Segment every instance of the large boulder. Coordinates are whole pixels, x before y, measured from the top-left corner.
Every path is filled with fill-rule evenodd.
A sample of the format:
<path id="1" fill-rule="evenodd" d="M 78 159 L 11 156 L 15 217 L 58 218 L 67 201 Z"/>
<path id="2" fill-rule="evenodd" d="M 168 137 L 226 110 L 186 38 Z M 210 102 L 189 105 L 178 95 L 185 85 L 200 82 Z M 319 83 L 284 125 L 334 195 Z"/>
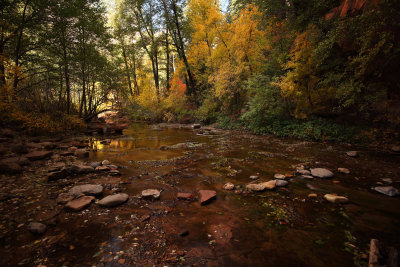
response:
<path id="1" fill-rule="evenodd" d="M 212 200 L 216 198 L 216 191 L 212 190 L 201 190 L 199 191 L 200 197 L 200 204 L 203 205 L 204 205 L 208 203 Z"/>
<path id="2" fill-rule="evenodd" d="M 333 177 L 334 174 L 329 170 L 324 168 L 313 168 L 315 169 L 311 169 L 311 175 L 315 177 L 324 178 L 329 178 Z"/>
<path id="3" fill-rule="evenodd" d="M 378 192 L 386 195 L 391 197 L 399 195 L 399 190 L 392 186 L 379 186 L 374 188 L 374 190 Z"/>
<path id="4" fill-rule="evenodd" d="M 52 151 L 34 151 L 32 152 L 24 155 L 26 156 L 23 156 L 31 161 L 33 161 L 45 159 L 50 157 L 54 154 L 53 153 Z"/>
<path id="5" fill-rule="evenodd" d="M 75 186 L 69 190 L 69 194 L 74 196 L 87 195 L 98 195 L 102 193 L 103 191 L 103 186 L 96 184 L 83 184 L 85 185 L 81 185 Z"/>
<path id="6" fill-rule="evenodd" d="M 83 196 L 79 198 L 68 202 L 65 207 L 67 209 L 74 211 L 79 211 L 89 206 L 91 203 L 95 198 L 92 196 Z"/>
<path id="7" fill-rule="evenodd" d="M 129 198 L 128 194 L 122 193 L 118 193 L 120 194 L 111 195 L 106 197 L 102 199 L 98 202 L 99 205 L 105 207 L 111 207 L 119 205 L 125 203 Z"/>

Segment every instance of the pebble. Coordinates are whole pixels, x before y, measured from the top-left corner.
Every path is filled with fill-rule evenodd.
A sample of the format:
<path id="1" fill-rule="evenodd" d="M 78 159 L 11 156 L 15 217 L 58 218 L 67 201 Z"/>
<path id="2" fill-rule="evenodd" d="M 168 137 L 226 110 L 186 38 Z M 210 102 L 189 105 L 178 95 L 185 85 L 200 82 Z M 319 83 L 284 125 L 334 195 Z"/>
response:
<path id="1" fill-rule="evenodd" d="M 101 165 L 109 165 L 110 163 L 111 162 L 107 160 L 103 160 L 101 163 Z"/>
<path id="2" fill-rule="evenodd" d="M 98 202 L 99 205 L 105 207 L 113 207 L 125 203 L 129 198 L 128 194 L 122 193 L 118 193 L 120 194 L 110 195 L 102 199 Z"/>
<path id="3" fill-rule="evenodd" d="M 350 157 L 358 157 L 359 155 L 360 154 L 356 151 L 350 151 L 346 152 L 346 155 Z"/>
<path id="4" fill-rule="evenodd" d="M 379 187 L 375 187 L 374 190 L 380 193 L 387 195 L 391 197 L 399 195 L 399 190 L 392 186 L 377 186 Z"/>
<path id="5" fill-rule="evenodd" d="M 144 198 L 159 199 L 160 195 L 160 191 L 156 189 L 146 189 L 141 192 L 141 196 Z"/>
<path id="6" fill-rule="evenodd" d="M 41 235 L 45 233 L 47 228 L 47 226 L 46 225 L 39 222 L 31 222 L 28 226 L 28 230 L 32 233 L 37 235 Z"/>
<path id="7" fill-rule="evenodd" d="M 310 193 L 308 196 L 308 198 L 317 198 L 318 195 L 315 193 Z"/>
<path id="8" fill-rule="evenodd" d="M 184 193 L 180 192 L 178 193 L 177 194 L 177 198 L 183 200 L 192 200 L 194 198 L 193 194 L 189 193 Z"/>
<path id="9" fill-rule="evenodd" d="M 233 190 L 234 188 L 234 184 L 229 182 L 227 183 L 223 186 L 224 191 L 225 190 Z"/>
<path id="10" fill-rule="evenodd" d="M 272 180 L 265 182 L 261 183 L 262 187 L 263 185 L 265 189 L 267 189 L 271 190 L 275 188 L 276 186 L 276 184 L 278 180 Z"/>
<path id="11" fill-rule="evenodd" d="M 212 200 L 216 198 L 216 191 L 212 190 L 199 190 L 200 198 L 200 204 L 203 205 L 208 203 Z"/>
<path id="12" fill-rule="evenodd" d="M 315 169 L 311 169 L 311 175 L 315 177 L 324 178 L 329 178 L 333 177 L 334 174 L 329 170 L 324 168 L 313 168 Z"/>
<path id="13" fill-rule="evenodd" d="M 259 179 L 259 176 L 254 175 L 252 176 L 248 177 L 253 180 Z"/>
<path id="14" fill-rule="evenodd" d="M 339 203 L 343 204 L 349 202 L 348 198 L 347 198 L 343 196 L 339 196 L 335 194 L 325 194 L 324 197 L 326 200 L 332 203 Z"/>
<path id="15" fill-rule="evenodd" d="M 296 172 L 298 174 L 305 175 L 309 175 L 312 173 L 308 170 L 301 169 L 297 169 Z"/>
<path id="16" fill-rule="evenodd" d="M 282 180 L 277 179 L 276 181 L 275 179 L 275 185 L 278 187 L 282 187 L 287 185 L 288 183 L 288 181 Z"/>
<path id="17" fill-rule="evenodd" d="M 350 170 L 346 168 L 338 168 L 338 171 L 341 173 L 346 174 L 350 174 Z"/>
<path id="18" fill-rule="evenodd" d="M 94 199 L 96 199 L 92 196 L 83 196 L 79 198 L 68 202 L 65 207 L 66 208 L 73 211 L 79 211 L 89 206 Z"/>
<path id="19" fill-rule="evenodd" d="M 103 190 L 103 186 L 95 184 L 83 184 L 85 185 L 81 185 L 75 186 L 69 190 L 69 194 L 74 196 L 87 195 L 97 195 L 101 194 Z"/>
<path id="20" fill-rule="evenodd" d="M 261 191 L 265 190 L 265 187 L 261 184 L 248 184 L 247 186 L 246 184 L 246 189 L 253 191 Z"/>
<path id="21" fill-rule="evenodd" d="M 274 174 L 274 178 L 277 179 L 281 179 L 283 180 L 287 177 L 285 175 L 281 174 Z"/>

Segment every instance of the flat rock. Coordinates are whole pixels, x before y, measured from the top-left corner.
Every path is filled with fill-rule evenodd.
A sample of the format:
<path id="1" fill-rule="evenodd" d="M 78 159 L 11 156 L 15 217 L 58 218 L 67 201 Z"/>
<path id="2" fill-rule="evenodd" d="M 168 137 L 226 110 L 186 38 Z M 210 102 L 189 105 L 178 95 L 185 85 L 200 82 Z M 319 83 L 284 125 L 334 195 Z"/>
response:
<path id="1" fill-rule="evenodd" d="M 94 169 L 97 171 L 101 171 L 99 172 L 104 171 L 110 171 L 110 168 L 107 166 L 98 166 Z"/>
<path id="2" fill-rule="evenodd" d="M 160 191 L 156 189 L 146 189 L 141 192 L 141 194 L 143 198 L 158 199 L 160 196 Z"/>
<path id="3" fill-rule="evenodd" d="M 25 157 L 31 161 L 40 160 L 48 158 L 52 156 L 53 154 L 53 152 L 51 151 L 34 151 L 32 152 L 24 155 L 24 157 Z"/>
<path id="4" fill-rule="evenodd" d="M 391 178 L 383 178 L 381 179 L 384 183 L 388 184 L 392 184 L 393 182 Z"/>
<path id="5" fill-rule="evenodd" d="M 71 172 L 79 174 L 83 174 L 93 172 L 94 170 L 91 166 L 87 165 L 79 164 L 75 164 L 70 166 L 69 165 L 68 170 Z"/>
<path id="6" fill-rule="evenodd" d="M 74 155 L 79 158 L 85 158 L 89 157 L 89 151 L 88 151 L 85 149 L 77 149 L 76 151 L 75 149 Z"/>
<path id="7" fill-rule="evenodd" d="M 324 197 L 326 200 L 332 203 L 341 203 L 343 204 L 349 202 L 348 198 L 347 198 L 343 196 L 339 196 L 335 194 L 325 194 Z"/>
<path id="8" fill-rule="evenodd" d="M 263 185 L 265 189 L 271 190 L 275 188 L 276 186 L 277 180 L 272 180 L 265 182 L 261 183 L 262 187 Z"/>
<path id="9" fill-rule="evenodd" d="M 315 177 L 324 178 L 329 178 L 333 177 L 334 174 L 329 170 L 324 168 L 313 168 L 315 169 L 311 169 L 311 175 Z"/>
<path id="10" fill-rule="evenodd" d="M 55 181 L 60 179 L 64 179 L 68 177 L 69 175 L 69 171 L 68 173 L 67 169 L 64 168 L 58 171 L 54 171 L 49 173 L 47 177 L 47 180 L 50 181 Z"/>
<path id="11" fill-rule="evenodd" d="M 346 168 L 338 168 L 338 171 L 341 173 L 346 174 L 350 174 L 350 170 Z"/>
<path id="12" fill-rule="evenodd" d="M 18 154 L 24 154 L 28 153 L 28 147 L 25 145 L 27 144 L 19 143 L 17 144 L 16 144 L 11 147 L 11 151 Z"/>
<path id="13" fill-rule="evenodd" d="M 71 195 L 67 193 L 62 193 L 60 194 L 59 194 L 56 200 L 57 204 L 64 204 L 74 199 L 74 196 Z"/>
<path id="14" fill-rule="evenodd" d="M 345 153 L 347 154 L 346 155 L 350 157 L 358 157 L 359 155 L 358 151 L 349 151 Z"/>
<path id="15" fill-rule="evenodd" d="M 310 175 L 301 175 L 301 178 L 308 179 L 314 179 L 314 177 Z"/>
<path id="16" fill-rule="evenodd" d="M 100 162 L 92 162 L 91 161 L 90 166 L 95 169 L 103 164 Z"/>
<path id="17" fill-rule="evenodd" d="M 282 174 L 274 174 L 274 178 L 277 179 L 282 179 L 282 180 L 286 179 L 286 176 Z"/>
<path id="18" fill-rule="evenodd" d="M 223 189 L 226 190 L 233 190 L 234 188 L 235 187 L 233 183 L 227 182 L 229 183 L 224 184 Z"/>
<path id="19" fill-rule="evenodd" d="M 277 182 L 274 184 L 278 187 L 282 187 L 287 185 L 288 183 L 288 181 L 278 179 L 274 181 Z"/>
<path id="20" fill-rule="evenodd" d="M 112 207 L 125 203 L 129 198 L 128 194 L 122 193 L 118 193 L 120 194 L 111 195 L 104 198 L 99 201 L 98 204 L 101 206 L 108 207 Z"/>
<path id="21" fill-rule="evenodd" d="M 81 185 L 75 186 L 69 190 L 68 194 L 75 196 L 86 195 L 90 195 L 92 196 L 101 194 L 103 191 L 103 186 L 96 184 L 83 184 L 85 185 Z"/>
<path id="22" fill-rule="evenodd" d="M 1 161 L 0 164 L 0 173 L 13 174 L 17 174 L 23 171 L 22 167 L 17 163 L 15 162 L 9 162 Z"/>
<path id="23" fill-rule="evenodd" d="M 261 184 L 248 184 L 247 186 L 246 184 L 246 189 L 253 191 L 257 191 L 256 192 L 265 190 L 265 186 L 264 186 Z"/>
<path id="24" fill-rule="evenodd" d="M 296 170 L 296 173 L 302 175 L 309 175 L 312 173 L 308 170 L 303 169 L 300 169 Z"/>
<path id="25" fill-rule="evenodd" d="M 21 166 L 25 166 L 30 164 L 30 161 L 25 157 L 9 157 L 11 158 L 6 158 L 0 161 L 0 164 L 5 163 L 15 163 Z"/>
<path id="26" fill-rule="evenodd" d="M 399 195 L 399 190 L 392 186 L 379 186 L 374 188 L 374 190 L 378 192 L 386 195 L 391 197 Z"/>
<path id="27" fill-rule="evenodd" d="M 202 205 L 206 204 L 212 200 L 216 198 L 216 191 L 212 190 L 199 190 L 200 198 L 200 204 Z"/>
<path id="28" fill-rule="evenodd" d="M 89 206 L 94 199 L 96 199 L 92 196 L 83 196 L 79 198 L 68 202 L 65 207 L 66 208 L 73 211 L 79 211 Z"/>
<path id="29" fill-rule="evenodd" d="M 48 227 L 44 224 L 39 222 L 30 222 L 28 226 L 28 230 L 32 233 L 37 235 L 41 235 L 45 233 L 47 228 Z"/>
<path id="30" fill-rule="evenodd" d="M 109 175 L 112 176 L 120 176 L 121 174 L 119 171 L 114 169 L 114 170 L 109 171 Z"/>
<path id="31" fill-rule="evenodd" d="M 177 198 L 183 200 L 192 200 L 194 198 L 193 194 L 189 193 L 186 193 L 180 192 L 178 193 L 177 194 Z"/>

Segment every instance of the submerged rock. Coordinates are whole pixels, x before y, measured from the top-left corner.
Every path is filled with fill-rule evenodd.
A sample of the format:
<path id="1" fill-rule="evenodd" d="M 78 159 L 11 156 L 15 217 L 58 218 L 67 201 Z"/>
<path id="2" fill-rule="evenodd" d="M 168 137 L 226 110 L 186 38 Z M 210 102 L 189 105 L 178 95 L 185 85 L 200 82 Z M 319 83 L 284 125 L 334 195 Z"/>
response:
<path id="1" fill-rule="evenodd" d="M 315 169 L 311 169 L 311 175 L 315 177 L 324 178 L 330 178 L 334 176 L 334 175 L 330 170 L 323 168 L 313 168 Z"/>
<path id="2" fill-rule="evenodd" d="M 101 194 L 103 190 L 103 186 L 94 184 L 84 184 L 86 185 L 81 185 L 75 186 L 69 190 L 69 194 L 74 196 L 85 195 L 97 195 Z"/>
<path id="3" fill-rule="evenodd" d="M 178 193 L 177 194 L 177 198 L 183 200 L 192 200 L 194 198 L 193 194 L 189 193 L 186 193 L 180 192 Z"/>
<path id="4" fill-rule="evenodd" d="M 85 149 L 76 149 L 74 153 L 75 156 L 79 158 L 85 158 L 89 157 L 89 151 L 88 151 Z"/>
<path id="5" fill-rule="evenodd" d="M 74 196 L 71 195 L 67 193 L 62 193 L 60 194 L 59 194 L 56 200 L 57 204 L 64 204 L 74 199 Z"/>
<path id="6" fill-rule="evenodd" d="M 128 194 L 122 193 L 118 193 L 120 194 L 111 195 L 104 198 L 99 201 L 98 204 L 101 206 L 107 207 L 111 207 L 119 205 L 125 203 L 129 198 Z"/>
<path id="7" fill-rule="evenodd" d="M 350 174 L 350 170 L 346 168 L 338 168 L 338 171 L 341 173 L 346 174 Z"/>
<path id="8" fill-rule="evenodd" d="M 159 190 L 155 189 L 146 189 L 141 192 L 142 197 L 145 198 L 158 199 L 160 197 L 160 193 L 161 193 Z"/>
<path id="9" fill-rule="evenodd" d="M 32 233 L 37 235 L 41 235 L 44 234 L 47 228 L 48 227 L 44 224 L 39 222 L 31 222 L 28 226 L 28 230 Z"/>
<path id="10" fill-rule="evenodd" d="M 225 190 L 233 190 L 234 188 L 234 184 L 229 182 L 227 183 L 223 186 L 224 191 Z"/>
<path id="11" fill-rule="evenodd" d="M 92 196 L 83 196 L 79 198 L 68 202 L 65 207 L 66 208 L 73 211 L 79 211 L 89 206 L 94 199 L 96 199 Z"/>
<path id="12" fill-rule="evenodd" d="M 32 152 L 27 154 L 26 153 L 24 157 L 28 158 L 31 161 L 33 161 L 45 159 L 50 157 L 54 154 L 53 153 L 52 151 L 36 151 Z"/>
<path id="13" fill-rule="evenodd" d="M 326 200 L 332 203 L 341 203 L 343 204 L 349 202 L 348 198 L 347 198 L 343 196 L 339 196 L 335 194 L 325 194 L 324 197 Z"/>
<path id="14" fill-rule="evenodd" d="M 287 185 L 288 183 L 288 181 L 282 180 L 278 180 L 280 179 L 274 181 L 277 182 L 274 184 L 278 187 L 282 187 Z"/>
<path id="15" fill-rule="evenodd" d="M 23 171 L 22 167 L 19 164 L 15 162 L 11 162 L 1 161 L 0 164 L 0 173 L 13 174 L 17 174 Z"/>
<path id="16" fill-rule="evenodd" d="M 379 186 L 374 188 L 374 190 L 378 192 L 392 197 L 395 196 L 399 195 L 399 190 L 392 186 Z"/>
<path id="17" fill-rule="evenodd" d="M 199 191 L 200 197 L 200 204 L 202 205 L 206 204 L 212 200 L 216 198 L 216 191 L 212 190 L 201 190 Z"/>
<path id="18" fill-rule="evenodd" d="M 296 170 L 296 173 L 302 175 L 309 175 L 312 173 L 308 170 L 303 169 L 300 169 Z"/>

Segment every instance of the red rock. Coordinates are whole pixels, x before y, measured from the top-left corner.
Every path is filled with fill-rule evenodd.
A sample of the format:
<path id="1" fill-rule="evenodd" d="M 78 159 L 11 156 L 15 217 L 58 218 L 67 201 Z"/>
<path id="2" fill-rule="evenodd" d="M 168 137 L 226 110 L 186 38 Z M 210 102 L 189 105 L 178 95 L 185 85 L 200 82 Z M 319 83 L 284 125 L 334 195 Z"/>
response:
<path id="1" fill-rule="evenodd" d="M 89 206 L 91 203 L 95 198 L 92 196 L 83 196 L 79 198 L 68 202 L 65 207 L 70 210 L 75 211 L 79 211 Z"/>
<path id="2" fill-rule="evenodd" d="M 187 200 L 192 200 L 194 198 L 193 194 L 189 193 L 177 193 L 177 197 L 178 199 Z"/>
<path id="3" fill-rule="evenodd" d="M 51 151 L 36 151 L 29 153 L 25 155 L 25 157 L 32 161 L 44 159 L 52 156 L 53 154 L 53 152 Z"/>
<path id="4" fill-rule="evenodd" d="M 216 191 L 212 190 L 201 190 L 199 191 L 200 197 L 200 204 L 203 205 L 207 203 L 216 197 Z"/>

